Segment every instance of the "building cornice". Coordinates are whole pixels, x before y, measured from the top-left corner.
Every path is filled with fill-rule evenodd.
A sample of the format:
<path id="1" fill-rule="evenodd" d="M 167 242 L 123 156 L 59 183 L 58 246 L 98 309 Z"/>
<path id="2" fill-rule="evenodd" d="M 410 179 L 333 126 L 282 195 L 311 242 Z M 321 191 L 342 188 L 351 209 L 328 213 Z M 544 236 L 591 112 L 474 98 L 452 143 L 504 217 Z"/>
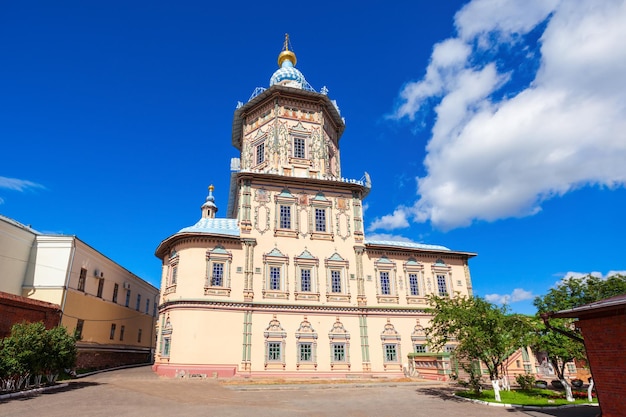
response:
<path id="1" fill-rule="evenodd" d="M 241 311 L 264 312 L 270 313 L 274 312 L 335 315 L 340 314 L 365 314 L 371 316 L 387 316 L 391 314 L 395 316 L 403 316 L 428 315 L 430 310 L 427 308 L 382 306 L 351 306 L 300 304 L 287 304 L 256 302 L 236 302 L 195 299 L 179 299 L 175 300 L 167 301 L 158 306 L 161 314 L 176 309 L 200 309 Z"/>

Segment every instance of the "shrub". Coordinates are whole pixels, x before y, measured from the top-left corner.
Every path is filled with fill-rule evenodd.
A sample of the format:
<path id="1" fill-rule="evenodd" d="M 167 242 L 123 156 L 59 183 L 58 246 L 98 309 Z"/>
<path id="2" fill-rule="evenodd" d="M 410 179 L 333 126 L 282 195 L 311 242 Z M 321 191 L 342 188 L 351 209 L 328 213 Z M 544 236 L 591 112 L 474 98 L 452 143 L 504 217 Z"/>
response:
<path id="1" fill-rule="evenodd" d="M 535 376 L 531 374 L 520 374 L 516 376 L 516 381 L 520 388 L 526 390 L 531 389 L 534 387 L 535 381 Z"/>
<path id="2" fill-rule="evenodd" d="M 40 385 L 44 375 L 49 383 L 53 383 L 60 372 L 64 369 L 74 367 L 77 355 L 74 337 L 69 335 L 64 327 L 59 327 L 47 330 L 42 323 L 24 323 L 14 324 L 11 330 L 11 335 L 0 341 L 0 391 L 12 391 L 19 390 L 29 385 L 32 377 L 33 385 Z"/>
<path id="3" fill-rule="evenodd" d="M 572 386 L 576 388 L 581 388 L 583 385 L 583 381 L 580 379 L 573 379 L 571 382 Z"/>

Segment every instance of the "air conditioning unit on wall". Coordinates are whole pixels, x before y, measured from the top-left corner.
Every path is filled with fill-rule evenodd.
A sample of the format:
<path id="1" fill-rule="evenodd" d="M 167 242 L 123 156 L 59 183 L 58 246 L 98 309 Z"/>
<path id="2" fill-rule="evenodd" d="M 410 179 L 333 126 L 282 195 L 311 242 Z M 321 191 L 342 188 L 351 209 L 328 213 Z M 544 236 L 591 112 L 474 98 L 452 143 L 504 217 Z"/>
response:
<path id="1" fill-rule="evenodd" d="M 123 284 L 123 288 L 127 290 L 130 290 L 130 283 L 128 282 L 124 282 Z"/>
<path id="2" fill-rule="evenodd" d="M 104 272 L 99 270 L 100 269 L 95 269 L 94 272 L 94 277 L 99 278 L 104 278 Z"/>

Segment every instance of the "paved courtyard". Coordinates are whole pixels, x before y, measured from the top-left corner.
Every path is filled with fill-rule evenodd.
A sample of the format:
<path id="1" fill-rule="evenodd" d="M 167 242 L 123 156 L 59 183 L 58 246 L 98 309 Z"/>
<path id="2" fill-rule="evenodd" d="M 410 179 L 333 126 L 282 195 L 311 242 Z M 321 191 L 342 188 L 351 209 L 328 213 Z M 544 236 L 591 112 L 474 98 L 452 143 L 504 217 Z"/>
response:
<path id="1" fill-rule="evenodd" d="M 148 366 L 102 373 L 72 381 L 67 387 L 30 396 L 0 400 L 0 416 L 42 415 L 47 417 L 88 416 L 137 417 L 184 416 L 280 417 L 285 416 L 320 417 L 324 416 L 363 417 L 375 416 L 390 417 L 424 416 L 429 417 L 483 417 L 498 416 L 521 417 L 531 416 L 538 417 L 594 417 L 600 412 L 598 407 L 580 407 L 542 412 L 491 407 L 464 401 L 452 396 L 450 391 L 444 384 L 422 383 L 389 383 L 371 384 L 359 383 L 335 385 L 292 385 L 255 387 L 240 385 L 224 386 L 213 380 L 176 380 L 160 378 L 153 374 Z"/>

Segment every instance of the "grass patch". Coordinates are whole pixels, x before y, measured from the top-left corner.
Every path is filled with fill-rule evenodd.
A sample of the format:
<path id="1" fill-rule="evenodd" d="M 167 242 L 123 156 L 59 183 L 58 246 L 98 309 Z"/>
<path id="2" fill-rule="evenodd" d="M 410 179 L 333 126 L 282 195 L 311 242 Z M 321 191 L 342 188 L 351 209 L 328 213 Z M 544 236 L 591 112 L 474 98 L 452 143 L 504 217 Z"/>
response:
<path id="1" fill-rule="evenodd" d="M 590 404 L 586 399 L 577 399 L 573 402 L 566 401 L 564 393 L 547 389 L 530 389 L 526 390 L 522 390 L 500 391 L 501 399 L 501 403 L 531 406 L 556 406 L 570 404 Z M 457 392 L 456 395 L 466 398 L 475 399 L 487 402 L 497 403 L 494 398 L 494 390 L 485 390 L 478 395 L 470 391 L 465 391 Z M 597 403 L 597 399 L 594 399 L 593 403 Z"/>

